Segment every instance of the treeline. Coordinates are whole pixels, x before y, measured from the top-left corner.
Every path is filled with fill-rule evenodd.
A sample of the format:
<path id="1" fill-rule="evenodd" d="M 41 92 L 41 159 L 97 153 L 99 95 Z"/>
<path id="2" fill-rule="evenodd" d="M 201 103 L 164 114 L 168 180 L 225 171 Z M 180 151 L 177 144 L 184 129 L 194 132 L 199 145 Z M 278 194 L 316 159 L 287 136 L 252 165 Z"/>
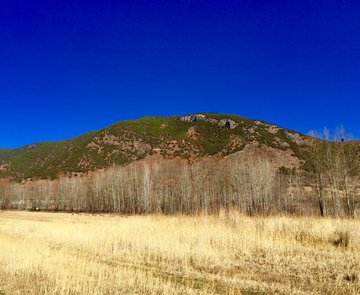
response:
<path id="1" fill-rule="evenodd" d="M 221 208 L 236 208 L 249 215 L 262 214 L 266 215 L 277 214 L 352 216 L 356 215 L 357 202 L 356 193 L 359 183 L 357 175 L 359 165 L 357 145 L 353 142 L 344 143 L 321 141 L 315 141 L 308 146 L 313 170 L 305 175 L 303 171 L 274 168 L 268 158 L 256 156 L 248 157 L 230 156 L 223 159 L 208 158 L 189 164 L 182 160 L 171 160 L 151 163 L 144 161 L 136 162 L 125 167 L 118 166 L 87 174 L 60 174 L 56 180 L 39 180 L 22 183 L 0 183 L 0 207 L 7 209 L 25 209 L 54 210 L 76 212 L 115 212 L 127 214 L 146 214 L 156 212 L 167 214 L 179 213 L 192 214 L 199 212 L 215 213 Z"/>
<path id="2" fill-rule="evenodd" d="M 220 160 L 206 159 L 189 165 L 183 160 L 166 161 L 158 163 L 137 162 L 125 167 L 117 166 L 89 174 L 76 176 L 67 174 L 59 175 L 57 180 L 42 180 L 32 181 L 25 184 L 16 183 L 2 184 L 1 189 L 1 207 L 6 208 L 34 208 L 54 210 L 100 212 L 119 212 L 129 214 L 145 214 L 155 212 L 161 212 L 167 214 L 183 213 L 192 214 L 200 211 L 211 212 L 217 211 L 221 207 L 235 207 L 250 215 L 262 213 L 267 214 L 285 211 L 293 212 L 298 204 L 303 203 L 302 189 L 300 185 L 300 174 L 293 178 L 292 196 L 289 201 L 287 195 L 290 186 L 283 179 L 290 177 L 278 174 L 266 159 L 258 157 L 243 159 L 235 157 Z"/>
<path id="3" fill-rule="evenodd" d="M 256 157 L 247 159 L 232 157 L 221 161 L 206 160 L 190 165 L 183 161 L 173 161 L 151 164 L 144 162 L 139 162 L 124 168 L 119 166 L 90 174 L 78 176 L 62 174 L 57 180 L 43 180 L 33 181 L 26 184 L 14 183 L 0 183 L 0 207 L 11 209 L 26 209 L 53 210 L 83 212 L 116 212 L 128 214 L 145 214 L 155 212 L 161 212 L 165 214 L 185 213 L 192 214 L 201 211 L 212 213 L 223 207 L 229 208 L 234 207 L 249 215 L 260 214 L 268 215 L 281 213 L 302 215 L 315 214 L 323 214 L 319 205 L 317 196 L 318 190 L 309 193 L 304 187 L 302 174 L 298 170 L 287 175 L 277 172 L 266 159 Z M 350 215 L 343 204 L 347 204 L 342 192 L 336 202 L 328 196 L 324 198 L 327 210 L 325 214 Z M 330 209 L 338 205 L 336 212 Z"/>
<path id="4" fill-rule="evenodd" d="M 346 135 L 343 127 L 339 127 L 336 131 L 334 135 L 333 141 L 329 141 L 330 137 L 329 131 L 325 128 L 323 134 L 311 131 L 309 134 L 317 139 L 312 140 L 309 146 L 309 161 L 314 176 L 316 192 L 316 199 L 319 207 L 320 215 L 330 215 L 339 216 L 343 215 L 354 216 L 360 198 L 356 195 L 360 187 L 359 173 L 360 171 L 360 148 L 359 141 L 354 140 L 352 135 Z"/>

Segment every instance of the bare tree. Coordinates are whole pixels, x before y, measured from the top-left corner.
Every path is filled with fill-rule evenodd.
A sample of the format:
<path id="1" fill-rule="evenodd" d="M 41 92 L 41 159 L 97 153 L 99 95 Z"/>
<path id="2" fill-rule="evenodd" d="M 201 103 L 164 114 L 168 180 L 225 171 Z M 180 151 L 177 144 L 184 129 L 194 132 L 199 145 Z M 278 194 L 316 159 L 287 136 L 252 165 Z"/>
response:
<path id="1" fill-rule="evenodd" d="M 0 181 L 0 210 L 6 208 L 6 206 L 10 198 L 10 184 L 7 182 Z"/>

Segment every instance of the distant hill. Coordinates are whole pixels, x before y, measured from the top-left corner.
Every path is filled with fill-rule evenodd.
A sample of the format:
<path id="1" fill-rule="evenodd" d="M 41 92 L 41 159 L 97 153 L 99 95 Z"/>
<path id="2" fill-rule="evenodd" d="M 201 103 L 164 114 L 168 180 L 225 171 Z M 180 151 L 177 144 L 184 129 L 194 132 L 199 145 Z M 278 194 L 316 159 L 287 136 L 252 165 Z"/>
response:
<path id="1" fill-rule="evenodd" d="M 246 150 L 256 149 L 278 154 L 274 161 L 282 158 L 281 153 L 286 157 L 293 157 L 296 163 L 306 165 L 306 145 L 304 140 L 306 135 L 259 120 L 250 119 L 243 116 L 212 113 L 199 113 L 185 116 L 161 117 L 155 116 L 142 118 L 134 120 L 120 121 L 100 130 L 89 132 L 73 138 L 55 142 L 51 141 L 36 143 L 14 149 L 0 149 L 0 178 L 9 178 L 18 180 L 35 177 L 44 178 L 55 178 L 59 172 L 76 172 L 80 173 L 103 168 L 114 164 L 126 165 L 134 161 L 155 156 L 160 156 L 166 159 L 180 158 L 192 161 L 205 156 L 214 156 L 223 157 Z"/>

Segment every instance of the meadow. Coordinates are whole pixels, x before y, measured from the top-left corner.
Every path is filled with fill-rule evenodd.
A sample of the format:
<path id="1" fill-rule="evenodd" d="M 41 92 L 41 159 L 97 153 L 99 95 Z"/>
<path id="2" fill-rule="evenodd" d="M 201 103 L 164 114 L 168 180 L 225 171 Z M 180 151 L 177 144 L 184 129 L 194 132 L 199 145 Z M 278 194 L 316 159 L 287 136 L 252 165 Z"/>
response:
<path id="1" fill-rule="evenodd" d="M 352 219 L 323 217 L 261 216 L 249 217 L 235 210 L 210 215 L 199 214 L 192 216 L 151 214 L 147 215 L 91 214 L 12 211 L 1 211 L 0 216 L 0 294 L 196 294 L 360 294 L 360 219 Z"/>

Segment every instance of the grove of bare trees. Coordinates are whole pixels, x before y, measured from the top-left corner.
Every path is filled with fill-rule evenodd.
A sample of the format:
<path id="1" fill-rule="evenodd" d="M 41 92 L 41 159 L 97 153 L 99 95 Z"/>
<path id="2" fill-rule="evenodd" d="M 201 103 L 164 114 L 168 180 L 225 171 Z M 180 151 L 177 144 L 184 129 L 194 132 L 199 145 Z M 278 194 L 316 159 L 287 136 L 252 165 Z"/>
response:
<path id="1" fill-rule="evenodd" d="M 322 216 L 327 215 L 342 216 L 340 215 L 355 216 L 356 202 L 355 196 L 360 185 L 359 179 L 360 165 L 360 150 L 358 142 L 353 139 L 352 136 L 346 135 L 343 127 L 339 127 L 334 134 L 334 140 L 330 141 L 330 132 L 325 128 L 323 134 L 310 131 L 310 135 L 318 139 L 312 141 L 310 145 L 310 161 L 315 176 L 316 184 L 316 193 L 319 209 Z"/>
<path id="2" fill-rule="evenodd" d="M 265 215 L 278 214 L 350 216 L 356 216 L 356 195 L 360 163 L 356 141 L 340 142 L 332 142 L 324 140 L 312 140 L 309 144 L 309 161 L 312 171 L 305 176 L 301 170 L 294 169 L 287 173 L 280 173 L 278 169 L 273 167 L 267 158 L 258 156 L 245 157 L 229 156 L 223 159 L 208 157 L 190 164 L 183 160 L 173 160 L 153 162 L 145 161 L 136 162 L 126 167 L 117 166 L 86 174 L 60 174 L 56 180 L 34 180 L 23 183 L 11 182 L 0 182 L 0 209 L 23 209 L 54 210 L 74 212 L 114 212 L 126 214 L 147 214 L 157 212 L 165 214 L 194 214 L 198 212 L 215 213 L 221 208 L 235 208 L 249 215 Z"/>

